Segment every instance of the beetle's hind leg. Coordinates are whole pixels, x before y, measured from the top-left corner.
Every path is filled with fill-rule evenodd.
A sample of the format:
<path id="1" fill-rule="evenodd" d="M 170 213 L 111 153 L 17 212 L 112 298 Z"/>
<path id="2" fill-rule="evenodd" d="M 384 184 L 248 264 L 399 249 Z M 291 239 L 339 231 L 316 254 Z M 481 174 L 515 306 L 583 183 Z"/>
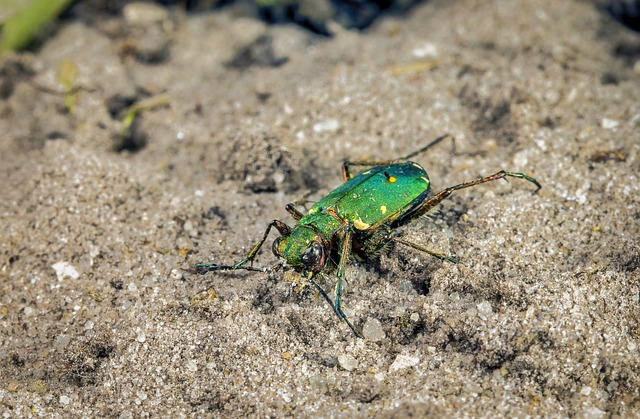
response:
<path id="1" fill-rule="evenodd" d="M 407 215 L 411 219 L 416 216 L 420 216 L 426 213 L 445 199 L 455 191 L 475 186 L 484 183 L 496 180 L 503 179 L 507 180 L 508 177 L 513 177 L 526 180 L 534 184 L 537 188 L 533 193 L 537 193 L 542 187 L 540 183 L 534 178 L 522 173 L 514 172 L 509 172 L 502 170 L 494 174 L 486 177 L 485 177 L 455 185 L 447 188 L 437 194 L 426 200 L 408 214 L 403 217 L 396 220 L 396 224 L 398 225 L 407 220 Z"/>
<path id="2" fill-rule="evenodd" d="M 411 153 L 406 156 L 399 159 L 397 160 L 408 160 L 413 157 L 424 152 L 433 146 L 437 144 L 446 138 L 449 137 L 449 134 L 445 134 L 438 137 L 425 146 Z"/>
<path id="3" fill-rule="evenodd" d="M 369 161 L 365 160 L 355 161 L 344 161 L 342 168 L 342 173 L 344 181 L 347 181 L 353 177 L 353 175 L 350 170 L 350 166 L 378 166 L 390 164 L 408 160 L 413 157 L 425 151 L 438 143 L 449 136 L 449 134 L 444 134 L 429 143 L 425 146 L 403 157 L 397 159 L 380 161 Z"/>
<path id="4" fill-rule="evenodd" d="M 406 241 L 397 237 L 394 237 L 390 239 L 413 249 L 424 252 L 443 261 L 448 261 L 455 264 L 460 264 L 459 260 L 455 258 L 444 253 L 435 251 L 428 248 L 424 246 L 414 243 Z"/>

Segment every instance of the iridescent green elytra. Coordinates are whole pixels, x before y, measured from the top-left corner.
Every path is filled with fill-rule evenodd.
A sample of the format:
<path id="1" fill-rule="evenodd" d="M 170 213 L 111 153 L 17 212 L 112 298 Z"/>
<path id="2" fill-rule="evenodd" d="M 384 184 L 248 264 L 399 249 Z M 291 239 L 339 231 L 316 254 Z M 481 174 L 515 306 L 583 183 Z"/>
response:
<path id="1" fill-rule="evenodd" d="M 195 265 L 196 272 L 203 274 L 210 271 L 226 271 L 240 269 L 265 272 L 277 269 L 284 265 L 301 272 L 308 281 L 315 286 L 339 318 L 345 322 L 356 336 L 360 336 L 341 308 L 341 302 L 346 264 L 353 253 L 363 260 L 375 256 L 390 240 L 429 254 L 442 260 L 458 263 L 454 258 L 400 238 L 397 233 L 399 227 L 428 212 L 455 191 L 498 179 L 513 177 L 528 180 L 537 186 L 536 193 L 542 186 L 533 178 L 521 173 L 500 171 L 490 176 L 452 186 L 430 197 L 430 179 L 422 166 L 407 160 L 448 137 L 444 135 L 417 151 L 397 160 L 344 162 L 342 170 L 345 182 L 312 206 L 306 216 L 298 211 L 293 203 L 287 204 L 285 208 L 297 222 L 293 227 L 274 219 L 268 226 L 262 237 L 252 249 L 247 257 L 233 265 L 221 265 L 209 263 L 199 263 Z M 266 240 L 272 227 L 276 228 L 281 235 L 273 243 L 272 252 L 285 262 L 270 268 L 257 268 L 245 265 L 253 260 Z M 336 276 L 335 299 L 331 299 L 313 278 L 326 267 L 328 260 L 338 260 Z M 354 176 L 350 170 L 350 166 L 372 166 Z"/>

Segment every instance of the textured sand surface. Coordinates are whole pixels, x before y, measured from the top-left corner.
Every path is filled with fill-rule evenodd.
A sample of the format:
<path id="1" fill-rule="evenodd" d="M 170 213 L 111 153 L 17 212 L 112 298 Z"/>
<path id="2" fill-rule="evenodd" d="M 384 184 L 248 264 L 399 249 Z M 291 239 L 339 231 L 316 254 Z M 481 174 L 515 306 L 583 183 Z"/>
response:
<path id="1" fill-rule="evenodd" d="M 333 39 L 320 38 L 292 25 L 272 27 L 227 13 L 173 17 L 158 25 L 117 20 L 91 26 L 69 22 L 34 55 L 5 60 L 3 67 L 22 75 L 7 82 L 0 110 L 0 411 L 8 417 L 33 415 L 138 417 L 150 415 L 394 417 L 430 414 L 436 416 L 628 416 L 640 412 L 639 319 L 640 243 L 640 57 L 621 53 L 640 49 L 640 36 L 612 22 L 587 1 L 475 1 L 425 3 L 406 17 L 386 17 L 364 33 L 339 31 Z M 388 159 L 405 155 L 445 132 L 454 136 L 414 159 L 428 170 L 434 191 L 504 169 L 534 175 L 544 186 L 537 195 L 526 181 L 495 182 L 456 193 L 427 218 L 407 227 L 404 237 L 459 257 L 463 265 L 444 263 L 407 248 L 392 246 L 376 261 L 348 265 L 344 309 L 366 338 L 357 340 L 310 287 L 300 289 L 290 272 L 192 275 L 189 269 L 198 261 L 230 263 L 243 258 L 274 217 L 292 223 L 283 205 L 310 192 L 316 200 L 340 183 L 340 163 L 346 158 Z M 133 101 L 163 93 L 169 104 L 149 107 L 136 120 L 129 146 L 139 150 L 114 152 L 123 126 L 114 111 Z M 73 91 L 65 97 L 59 73 L 74 67 Z M 276 262 L 270 249 L 273 233 L 255 264 L 266 267 Z M 322 284 L 332 292 L 332 274 Z"/>

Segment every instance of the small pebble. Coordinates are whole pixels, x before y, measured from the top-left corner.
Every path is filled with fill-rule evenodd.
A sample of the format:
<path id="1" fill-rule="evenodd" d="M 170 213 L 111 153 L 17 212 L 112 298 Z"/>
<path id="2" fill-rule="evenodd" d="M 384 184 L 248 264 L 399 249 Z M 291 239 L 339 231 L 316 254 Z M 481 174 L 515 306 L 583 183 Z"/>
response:
<path id="1" fill-rule="evenodd" d="M 63 334 L 57 336 L 54 341 L 54 348 L 57 350 L 64 350 L 69 344 L 71 339 L 69 335 Z"/>
<path id="2" fill-rule="evenodd" d="M 186 367 L 188 371 L 193 372 L 197 372 L 198 369 L 197 364 L 195 360 L 191 360 L 186 363 Z"/>
<path id="3" fill-rule="evenodd" d="M 484 301 L 476 305 L 479 314 L 482 315 L 486 316 L 491 314 L 492 312 L 492 308 L 491 304 L 487 301 Z"/>
<path id="4" fill-rule="evenodd" d="M 347 371 L 351 371 L 358 367 L 358 362 L 352 355 L 348 354 L 338 355 L 338 362 L 341 367 Z"/>
<path id="5" fill-rule="evenodd" d="M 415 366 L 419 363 L 419 357 L 413 357 L 405 355 L 398 355 L 395 360 L 390 367 L 389 370 L 391 372 Z"/>
<path id="6" fill-rule="evenodd" d="M 286 177 L 284 173 L 280 171 L 278 171 L 272 175 L 272 178 L 275 184 L 278 185 L 282 184 L 285 181 Z"/>
<path id="7" fill-rule="evenodd" d="M 58 262 L 51 266 L 54 270 L 56 274 L 58 281 L 62 281 L 66 278 L 77 279 L 80 275 L 76 268 L 67 262 L 60 261 L 62 262 Z"/>
<path id="8" fill-rule="evenodd" d="M 374 318 L 368 318 L 364 326 L 363 325 L 362 333 L 365 339 L 370 340 L 375 342 L 381 340 L 385 338 L 385 332 L 382 327 L 380 321 Z"/>
<path id="9" fill-rule="evenodd" d="M 429 42 L 427 42 L 417 47 L 412 50 L 412 55 L 417 59 L 424 59 L 428 57 L 434 57 L 438 56 L 438 48 L 436 44 Z"/>
<path id="10" fill-rule="evenodd" d="M 169 18 L 168 12 L 165 8 L 150 3 L 134 2 L 125 5 L 123 9 L 123 15 L 128 24 L 147 25 L 151 23 L 164 21 Z"/>
<path id="11" fill-rule="evenodd" d="M 619 124 L 620 123 L 616 120 L 615 120 L 608 118 L 603 118 L 601 122 L 601 124 L 602 128 L 609 129 L 615 129 Z"/>
<path id="12" fill-rule="evenodd" d="M 329 120 L 317 123 L 313 125 L 313 131 L 317 133 L 326 132 L 324 131 L 334 132 L 338 130 L 339 128 L 339 123 L 336 119 L 331 119 Z"/>

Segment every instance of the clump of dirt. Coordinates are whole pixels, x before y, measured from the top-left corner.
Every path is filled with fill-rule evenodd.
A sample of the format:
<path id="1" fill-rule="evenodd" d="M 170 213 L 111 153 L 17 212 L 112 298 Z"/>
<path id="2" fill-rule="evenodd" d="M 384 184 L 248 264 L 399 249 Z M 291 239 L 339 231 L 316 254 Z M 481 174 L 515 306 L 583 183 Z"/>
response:
<path id="1" fill-rule="evenodd" d="M 245 191 L 253 193 L 261 193 L 281 191 L 289 193 L 301 190 L 316 190 L 318 186 L 315 176 L 316 170 L 312 161 L 308 160 L 303 154 L 295 150 L 281 146 L 281 141 L 277 136 L 266 133 L 259 135 L 252 135 L 247 138 L 233 138 L 223 142 L 219 148 L 220 181 L 240 181 Z"/>

